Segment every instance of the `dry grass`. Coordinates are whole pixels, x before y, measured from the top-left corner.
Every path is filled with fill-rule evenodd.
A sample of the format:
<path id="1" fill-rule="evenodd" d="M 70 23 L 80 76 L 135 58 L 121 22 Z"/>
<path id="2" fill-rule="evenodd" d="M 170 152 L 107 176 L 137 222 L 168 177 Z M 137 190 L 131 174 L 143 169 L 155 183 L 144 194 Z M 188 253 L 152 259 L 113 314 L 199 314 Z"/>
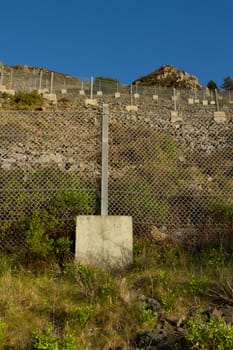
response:
<path id="1" fill-rule="evenodd" d="M 223 253 L 215 250 L 198 257 L 188 255 L 181 248 L 171 247 L 164 251 L 159 247 L 137 243 L 135 247 L 135 254 L 134 265 L 126 271 L 112 273 L 95 268 L 67 264 L 62 270 L 55 265 L 45 267 L 40 271 L 37 264 L 36 270 L 26 269 L 23 265 L 13 261 L 8 257 L 1 257 L 0 280 L 0 328 L 0 343 L 3 349 L 19 350 L 24 349 L 38 349 L 33 346 L 33 334 L 42 337 L 43 332 L 52 324 L 52 333 L 57 339 L 60 349 L 65 350 L 62 342 L 68 334 L 75 341 L 66 349 L 89 350 L 93 349 L 108 350 L 129 344 L 137 332 L 152 329 L 158 324 L 158 318 L 155 313 L 147 311 L 140 300 L 141 295 L 158 300 L 164 308 L 167 317 L 179 319 L 193 306 L 203 306 L 218 298 L 232 300 L 232 282 L 231 278 L 232 264 L 228 254 L 225 262 Z M 220 254 L 223 261 L 219 263 Z"/>

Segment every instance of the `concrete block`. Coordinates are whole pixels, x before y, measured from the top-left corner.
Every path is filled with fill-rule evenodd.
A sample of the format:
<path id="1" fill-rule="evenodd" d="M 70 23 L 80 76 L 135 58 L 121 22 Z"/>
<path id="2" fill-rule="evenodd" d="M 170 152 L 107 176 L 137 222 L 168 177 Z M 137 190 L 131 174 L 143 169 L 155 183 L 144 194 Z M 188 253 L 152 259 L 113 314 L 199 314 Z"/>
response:
<path id="1" fill-rule="evenodd" d="M 188 98 L 188 104 L 191 104 L 189 105 L 194 104 L 194 99 L 192 98 Z"/>
<path id="2" fill-rule="evenodd" d="M 137 93 L 135 93 L 134 96 L 135 99 L 137 99 L 141 96 Z"/>
<path id="3" fill-rule="evenodd" d="M 15 94 L 15 90 L 11 89 L 6 89 L 5 92 L 10 95 L 14 96 Z"/>
<path id="4" fill-rule="evenodd" d="M 174 123 L 180 121 L 182 121 L 183 120 L 181 115 L 179 115 L 178 111 L 171 111 L 171 122 Z"/>
<path id="5" fill-rule="evenodd" d="M 115 92 L 115 98 L 120 98 L 121 94 L 120 96 L 120 92 Z"/>
<path id="6" fill-rule="evenodd" d="M 214 121 L 219 124 L 227 121 L 227 119 L 224 111 L 215 111 L 214 114 Z"/>
<path id="7" fill-rule="evenodd" d="M 95 99 L 91 99 L 87 98 L 89 99 L 85 99 L 85 105 L 87 106 L 88 105 L 97 106 L 97 100 Z"/>
<path id="8" fill-rule="evenodd" d="M 210 103 L 210 105 L 215 105 L 216 102 L 213 100 L 211 100 Z"/>
<path id="9" fill-rule="evenodd" d="M 85 91 L 83 89 L 79 91 L 79 95 L 85 96 L 83 95 L 85 95 Z"/>
<path id="10" fill-rule="evenodd" d="M 97 96 L 103 96 L 103 92 L 101 91 L 97 91 Z"/>
<path id="11" fill-rule="evenodd" d="M 203 100 L 202 103 L 203 106 L 207 106 L 208 104 L 208 100 Z"/>
<path id="12" fill-rule="evenodd" d="M 133 259 L 133 240 L 132 217 L 128 216 L 78 216 L 77 219 L 76 233 L 75 250 L 75 260 L 84 264 L 94 265 L 113 268 L 122 268 L 132 263 Z"/>
<path id="13" fill-rule="evenodd" d="M 43 98 L 53 103 L 57 103 L 57 98 L 56 94 L 52 93 L 43 93 Z"/>
<path id="14" fill-rule="evenodd" d="M 158 102 L 158 95 L 153 95 L 153 97 L 152 97 L 154 101 Z"/>
<path id="15" fill-rule="evenodd" d="M 126 108 L 127 111 L 130 112 L 137 112 L 138 111 L 138 107 L 134 105 L 127 105 Z"/>
<path id="16" fill-rule="evenodd" d="M 63 88 L 62 90 L 61 88 L 61 94 L 67 94 L 67 89 Z"/>
<path id="17" fill-rule="evenodd" d="M 45 88 L 41 89 L 36 90 L 38 91 L 38 94 L 49 94 L 49 89 Z"/>
<path id="18" fill-rule="evenodd" d="M 199 99 L 196 99 L 194 100 L 195 104 L 199 104 L 200 103 Z"/>

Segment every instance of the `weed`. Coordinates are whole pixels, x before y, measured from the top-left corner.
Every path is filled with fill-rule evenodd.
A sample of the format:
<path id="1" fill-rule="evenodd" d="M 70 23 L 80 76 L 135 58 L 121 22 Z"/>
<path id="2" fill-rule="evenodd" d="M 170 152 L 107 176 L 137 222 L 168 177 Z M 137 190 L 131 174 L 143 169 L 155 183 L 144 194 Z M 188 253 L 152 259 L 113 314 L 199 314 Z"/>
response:
<path id="1" fill-rule="evenodd" d="M 189 320 L 188 325 L 188 334 L 187 338 L 192 344 L 192 349 L 215 350 L 232 350 L 233 346 L 233 325 L 227 324 L 223 318 L 221 318 L 216 320 L 211 318 L 208 322 L 202 317 L 199 314 L 197 317 Z"/>

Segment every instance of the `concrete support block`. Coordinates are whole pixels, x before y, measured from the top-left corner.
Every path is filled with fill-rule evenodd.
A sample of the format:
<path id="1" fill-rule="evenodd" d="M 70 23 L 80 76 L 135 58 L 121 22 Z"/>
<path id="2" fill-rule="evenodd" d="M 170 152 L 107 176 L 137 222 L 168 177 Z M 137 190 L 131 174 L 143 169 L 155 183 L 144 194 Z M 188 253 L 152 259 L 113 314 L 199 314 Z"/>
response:
<path id="1" fill-rule="evenodd" d="M 154 101 L 158 102 L 158 95 L 153 95 L 153 97 L 152 97 Z"/>
<path id="2" fill-rule="evenodd" d="M 63 88 L 62 90 L 61 88 L 61 94 L 67 94 L 67 89 Z"/>
<path id="3" fill-rule="evenodd" d="M 183 120 L 181 115 L 179 115 L 178 111 L 171 111 L 171 121 L 172 123 L 179 122 Z"/>
<path id="4" fill-rule="evenodd" d="M 120 96 L 120 92 L 115 92 L 115 98 L 120 98 L 121 94 Z"/>
<path id="5" fill-rule="evenodd" d="M 194 99 L 192 98 L 188 98 L 188 104 L 190 105 L 194 104 Z"/>
<path id="6" fill-rule="evenodd" d="M 137 99 L 141 96 L 137 93 L 135 93 L 134 96 L 135 99 Z"/>
<path id="7" fill-rule="evenodd" d="M 58 103 L 57 102 L 57 98 L 56 94 L 52 93 L 44 93 L 43 96 L 43 98 L 47 100 L 48 101 L 52 102 L 54 104 Z"/>
<path id="8" fill-rule="evenodd" d="M 15 90 L 11 89 L 7 89 L 3 92 L 5 92 L 10 95 L 14 96 L 15 94 Z"/>
<path id="9" fill-rule="evenodd" d="M 137 112 L 138 111 L 138 107 L 134 105 L 127 105 L 126 108 L 127 111 L 130 112 Z"/>
<path id="10" fill-rule="evenodd" d="M 226 116 L 224 111 L 215 111 L 214 114 L 214 121 L 219 124 L 222 123 L 226 122 L 227 120 Z"/>
<path id="11" fill-rule="evenodd" d="M 97 96 L 103 96 L 103 92 L 101 91 L 97 91 Z"/>
<path id="12" fill-rule="evenodd" d="M 97 106 L 97 100 L 95 99 L 85 99 L 85 103 L 86 107 L 88 105 L 94 106 Z"/>
<path id="13" fill-rule="evenodd" d="M 83 95 L 85 95 L 85 91 L 83 89 L 79 91 L 79 95 L 85 96 Z"/>
<path id="14" fill-rule="evenodd" d="M 195 104 L 199 104 L 200 102 L 200 100 L 198 99 L 196 99 L 194 100 Z"/>
<path id="15" fill-rule="evenodd" d="M 84 264 L 102 266 L 102 267 L 119 268 L 125 267 L 133 262 L 133 240 L 132 217 L 126 216 L 78 216 L 77 219 L 76 233 L 75 250 L 75 260 Z"/>
<path id="16" fill-rule="evenodd" d="M 208 104 L 208 100 L 203 100 L 202 103 L 203 106 L 207 106 Z"/>
<path id="17" fill-rule="evenodd" d="M 45 94 L 49 94 L 49 89 L 45 88 L 41 89 L 36 90 L 38 91 L 38 94 L 43 94 L 41 95 Z"/>
<path id="18" fill-rule="evenodd" d="M 213 100 L 211 100 L 210 103 L 210 105 L 215 105 L 217 103 Z"/>

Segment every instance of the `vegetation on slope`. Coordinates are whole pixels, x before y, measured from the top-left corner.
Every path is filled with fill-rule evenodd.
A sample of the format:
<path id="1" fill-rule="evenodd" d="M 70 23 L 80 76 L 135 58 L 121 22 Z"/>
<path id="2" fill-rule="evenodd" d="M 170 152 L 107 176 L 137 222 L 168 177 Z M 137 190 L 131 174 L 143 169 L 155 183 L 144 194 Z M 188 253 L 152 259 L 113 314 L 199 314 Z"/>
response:
<path id="1" fill-rule="evenodd" d="M 180 245 L 157 246 L 135 241 L 134 250 L 134 264 L 124 271 L 105 271 L 99 268 L 75 264 L 68 261 L 59 267 L 55 260 L 51 261 L 34 256 L 30 263 L 15 256 L 2 255 L 0 259 L 0 339 L 1 349 L 67 349 L 72 350 L 97 349 L 101 350 L 120 349 L 137 349 L 135 340 L 137 334 L 146 330 L 152 330 L 166 322 L 172 322 L 176 319 L 181 320 L 188 311 L 194 308 L 202 310 L 220 300 L 223 302 L 223 289 L 225 298 L 231 306 L 233 302 L 232 259 L 233 247 L 206 250 L 195 254 L 188 254 Z M 233 326 L 225 322 L 224 318 L 211 318 L 208 325 L 201 313 L 197 313 L 183 325 L 185 332 L 185 349 L 231 349 L 233 344 Z M 157 300 L 162 307 L 162 311 L 156 311 L 145 302 L 145 296 L 151 300 Z"/>

